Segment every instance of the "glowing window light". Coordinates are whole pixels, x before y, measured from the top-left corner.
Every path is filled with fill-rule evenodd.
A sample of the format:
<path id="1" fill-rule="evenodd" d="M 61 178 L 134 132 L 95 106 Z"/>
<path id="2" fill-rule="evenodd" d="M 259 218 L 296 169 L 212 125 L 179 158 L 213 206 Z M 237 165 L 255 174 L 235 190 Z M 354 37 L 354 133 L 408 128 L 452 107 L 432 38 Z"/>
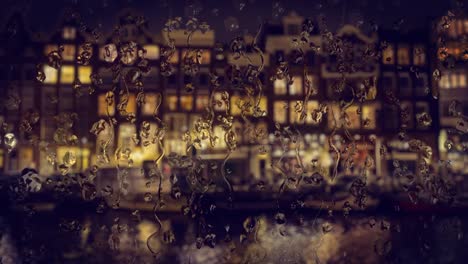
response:
<path id="1" fill-rule="evenodd" d="M 54 84 L 57 82 L 58 76 L 58 70 L 47 65 L 44 65 L 43 69 L 46 77 L 44 81 L 44 83 L 49 84 Z"/>
<path id="2" fill-rule="evenodd" d="M 64 84 L 70 84 L 74 82 L 75 78 L 75 70 L 74 66 L 65 65 L 61 67 L 61 69 L 60 82 Z"/>
<path id="3" fill-rule="evenodd" d="M 91 82 L 90 76 L 92 73 L 92 67 L 88 66 L 81 66 L 78 68 L 78 72 L 79 80 L 80 80 L 82 84 L 90 84 Z"/>

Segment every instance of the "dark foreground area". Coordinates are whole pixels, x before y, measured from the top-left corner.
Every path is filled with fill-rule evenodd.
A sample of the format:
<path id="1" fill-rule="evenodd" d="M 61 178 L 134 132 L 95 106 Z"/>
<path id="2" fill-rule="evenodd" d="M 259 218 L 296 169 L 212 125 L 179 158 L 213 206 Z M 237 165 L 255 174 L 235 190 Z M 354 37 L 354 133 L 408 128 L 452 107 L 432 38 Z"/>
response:
<path id="1" fill-rule="evenodd" d="M 303 210 L 285 211 L 279 214 L 275 211 L 232 211 L 213 208 L 203 216 L 184 215 L 180 213 L 160 213 L 155 216 L 161 221 L 161 226 L 151 211 L 112 209 L 95 210 L 94 206 L 79 203 L 65 202 L 51 209 L 46 205 L 18 205 L 5 208 L 0 215 L 0 263 L 205 263 L 417 263 L 465 263 L 468 256 L 468 215 L 394 212 L 388 214 L 351 211 Z"/>

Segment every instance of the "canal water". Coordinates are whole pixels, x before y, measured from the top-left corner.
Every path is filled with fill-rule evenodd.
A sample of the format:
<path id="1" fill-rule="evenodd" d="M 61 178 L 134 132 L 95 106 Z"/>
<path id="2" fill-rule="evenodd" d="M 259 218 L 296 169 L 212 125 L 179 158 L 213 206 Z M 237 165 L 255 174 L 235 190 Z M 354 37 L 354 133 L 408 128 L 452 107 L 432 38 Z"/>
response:
<path id="1" fill-rule="evenodd" d="M 152 211 L 113 210 L 96 211 L 94 207 L 70 204 L 50 210 L 41 210 L 25 207 L 3 210 L 0 216 L 0 263 L 201 263 L 205 264 L 214 263 L 465 263 L 468 258 L 468 215 L 397 214 L 350 212 L 348 216 L 341 211 L 320 210 L 279 214 L 272 211 L 234 211 L 215 209 L 203 217 L 184 215 L 180 213 L 156 214 L 162 225 L 159 225 Z"/>

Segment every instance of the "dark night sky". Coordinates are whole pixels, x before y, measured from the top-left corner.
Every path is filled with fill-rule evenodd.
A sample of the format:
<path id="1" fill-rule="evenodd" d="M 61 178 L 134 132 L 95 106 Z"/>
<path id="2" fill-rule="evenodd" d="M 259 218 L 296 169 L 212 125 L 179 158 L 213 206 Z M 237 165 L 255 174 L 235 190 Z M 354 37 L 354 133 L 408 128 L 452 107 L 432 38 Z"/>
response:
<path id="1" fill-rule="evenodd" d="M 362 20 L 365 26 L 370 25 L 370 21 L 375 21 L 382 27 L 389 28 L 398 21 L 402 21 L 402 28 L 419 28 L 425 26 L 433 18 L 445 14 L 449 8 L 455 7 L 465 0 L 342 0 L 300 1 L 232 0 L 132 0 L 6 0 L 0 12 L 0 17 L 5 18 L 13 10 L 20 10 L 27 19 L 27 24 L 34 31 L 46 32 L 55 28 L 60 16 L 65 8 L 73 7 L 78 10 L 88 25 L 94 28 L 102 24 L 102 31 L 107 32 L 116 24 L 116 14 L 124 8 L 131 8 L 146 17 L 150 23 L 150 29 L 154 32 L 160 29 L 167 18 L 177 16 L 186 17 L 193 14 L 193 10 L 202 10 L 196 15 L 200 20 L 207 21 L 210 26 L 216 30 L 218 40 L 225 41 L 241 33 L 250 32 L 255 32 L 260 21 L 275 21 L 273 7 L 278 2 L 284 9 L 284 15 L 293 10 L 305 17 L 313 17 L 323 13 L 327 18 L 328 24 L 333 27 L 339 26 L 343 21 L 354 22 Z M 230 32 L 225 29 L 224 20 L 231 16 L 239 20 L 239 31 Z M 241 3 L 245 3 L 244 7 L 240 10 Z"/>

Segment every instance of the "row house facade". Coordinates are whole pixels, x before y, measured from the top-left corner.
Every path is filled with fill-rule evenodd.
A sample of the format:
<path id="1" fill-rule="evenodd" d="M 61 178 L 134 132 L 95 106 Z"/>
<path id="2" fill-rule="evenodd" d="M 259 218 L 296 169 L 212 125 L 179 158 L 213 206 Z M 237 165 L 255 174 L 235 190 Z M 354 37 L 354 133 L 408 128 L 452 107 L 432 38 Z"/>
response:
<path id="1" fill-rule="evenodd" d="M 450 166 L 446 169 L 446 173 L 454 178 L 459 186 L 463 186 L 466 191 L 468 187 L 464 178 L 468 173 L 466 164 L 468 161 L 467 149 L 468 145 L 468 131 L 467 127 L 468 117 L 468 49 L 468 18 L 465 16 L 454 16 L 450 14 L 436 21 L 433 25 L 434 28 L 432 38 L 434 45 L 434 54 L 433 52 L 434 63 L 433 70 L 435 75 L 439 75 L 434 84 L 440 95 L 439 112 L 440 110 L 440 126 L 439 145 L 441 160 L 450 160 Z"/>
<path id="2" fill-rule="evenodd" d="M 338 66 L 337 58 L 318 51 L 306 50 L 307 77 L 301 64 L 289 63 L 292 85 L 283 80 L 270 81 L 281 60 L 290 58 L 293 51 L 290 40 L 300 33 L 304 18 L 292 13 L 285 17 L 281 24 L 264 26 L 260 46 L 264 53 L 264 72 L 260 76 L 264 88 L 259 107 L 266 112 L 266 117 L 252 118 L 254 129 L 267 131 L 266 136 L 261 142 L 252 142 L 244 132 L 247 128 L 246 122 L 239 117 L 240 111 L 236 103 L 244 96 L 229 85 L 227 73 L 231 65 L 241 68 L 260 64 L 259 57 L 252 54 L 250 62 L 244 58 L 237 59 L 225 46 L 216 44 L 214 31 L 194 33 L 189 44 L 183 30 L 170 32 L 177 48 L 170 61 L 173 74 L 166 76 L 161 69 L 161 60 L 168 41 L 166 32 L 150 32 L 146 24 L 141 24 L 137 17 L 124 13 L 118 20 L 117 33 L 102 36 L 97 42 L 92 35 L 80 29 L 80 23 L 72 17 L 63 19 L 56 32 L 51 35 L 33 38 L 23 25 L 19 16 L 13 16 L 10 22 L 17 25 L 12 35 L 11 25 L 4 29 L 1 56 L 2 98 L 21 98 L 18 108 L 2 108 L 2 120 L 14 126 L 7 129 L 20 137 L 18 145 L 12 153 L 2 152 L 0 165 L 4 173 L 18 173 L 24 167 L 38 168 L 42 175 L 58 174 L 58 166 L 50 166 L 48 159 L 52 152 L 60 160 L 70 149 L 78 155 L 73 171 L 82 171 L 97 163 L 103 170 L 103 185 L 115 178 L 115 163 L 99 164 L 98 156 L 100 143 L 115 134 L 110 146 L 110 154 L 119 146 L 125 146 L 132 150 L 133 167 L 131 175 L 135 175 L 134 193 L 144 191 L 145 173 L 141 173 L 162 151 L 155 145 L 146 146 L 134 140 L 134 135 L 139 135 L 144 121 L 149 123 L 153 130 L 158 124 L 154 117 L 156 106 L 161 102 L 157 115 L 168 126 L 164 141 L 164 152 L 186 155 L 186 144 L 182 140 L 183 135 L 204 112 L 213 88 L 210 84 L 210 73 L 218 74 L 221 85 L 214 98 L 219 99 L 223 90 L 231 93 L 231 114 L 235 116 L 234 128 L 238 136 L 239 147 L 231 156 L 226 166 L 232 173 L 232 181 L 238 185 L 260 180 L 274 182 L 278 180 L 271 165 L 284 154 L 275 143 L 274 136 L 276 124 L 294 127 L 303 132 L 304 142 L 300 153 L 305 161 L 317 160 L 329 175 L 334 167 L 334 155 L 329 145 L 329 137 L 338 144 L 346 135 L 343 124 L 336 123 L 342 106 L 333 103 L 319 123 L 309 116 L 303 121 L 297 120 L 296 105 L 306 94 L 305 77 L 317 92 L 311 95 L 305 107 L 309 113 L 324 104 L 339 101 L 348 101 L 350 93 L 337 94 L 335 90 L 343 75 Z M 427 31 L 404 34 L 382 31 L 368 36 L 352 25 L 345 25 L 336 34 L 353 46 L 352 55 L 357 61 L 369 46 L 384 47 L 382 59 L 362 64 L 351 72 L 345 73 L 347 85 L 368 91 L 362 102 L 354 102 L 346 110 L 348 121 L 347 128 L 357 146 L 356 164 L 363 164 L 368 155 L 377 161 L 368 180 L 389 185 L 394 158 L 414 167 L 420 157 L 408 152 L 408 147 L 398 135 L 403 129 L 408 137 L 421 139 L 431 146 L 437 158 L 438 146 L 439 104 L 432 94 L 431 43 Z M 145 48 L 149 71 L 143 75 L 143 87 L 127 87 L 115 78 L 113 65 L 107 58 L 117 51 L 114 43 L 128 44 L 133 42 Z M 78 137 L 74 146 L 57 144 L 33 147 L 26 137 L 21 136 L 17 124 L 21 119 L 33 110 L 40 114 L 40 122 L 32 128 L 40 140 L 52 142 L 57 128 L 55 117 L 61 113 L 77 113 L 72 131 Z M 58 70 L 41 63 L 46 79 L 42 83 L 36 82 L 37 64 L 58 48 L 62 48 L 62 65 Z M 201 50 L 201 62 L 199 72 L 193 76 L 186 75 L 183 70 L 185 53 L 194 48 Z M 216 147 L 202 146 L 198 153 L 203 159 L 221 163 L 226 156 L 226 145 L 222 142 Z M 92 124 L 109 116 L 118 120 L 112 134 L 108 126 L 97 138 L 89 132 Z M 92 56 L 87 65 L 76 62 L 86 45 L 91 48 Z M 311 33 L 311 39 L 317 47 L 323 44 L 318 30 Z M 121 100 L 127 100 L 126 115 L 122 116 L 117 106 Z M 122 64 L 120 71 L 131 74 L 134 64 Z M 426 112 L 432 121 L 422 126 L 419 119 Z M 93 73 L 104 79 L 101 85 L 93 85 Z M 142 88 L 145 94 L 145 103 L 140 105 L 137 97 Z M 357 170 L 345 171 L 344 164 L 339 164 L 340 173 L 359 174 Z M 289 151 L 284 159 L 294 165 L 294 153 Z M 171 167 L 162 162 L 163 172 L 171 176 Z M 113 91 L 115 102 L 108 106 L 107 95 Z M 396 103 L 388 101 L 388 94 L 393 94 L 400 100 Z M 215 127 L 215 134 L 222 138 L 224 133 L 220 127 Z M 384 145 L 389 147 L 385 155 L 380 151 Z M 265 154 L 259 155 L 258 148 L 266 148 Z M 214 111 L 222 111 L 223 106 L 216 106 Z M 118 93 L 125 89 L 125 95 Z"/>

